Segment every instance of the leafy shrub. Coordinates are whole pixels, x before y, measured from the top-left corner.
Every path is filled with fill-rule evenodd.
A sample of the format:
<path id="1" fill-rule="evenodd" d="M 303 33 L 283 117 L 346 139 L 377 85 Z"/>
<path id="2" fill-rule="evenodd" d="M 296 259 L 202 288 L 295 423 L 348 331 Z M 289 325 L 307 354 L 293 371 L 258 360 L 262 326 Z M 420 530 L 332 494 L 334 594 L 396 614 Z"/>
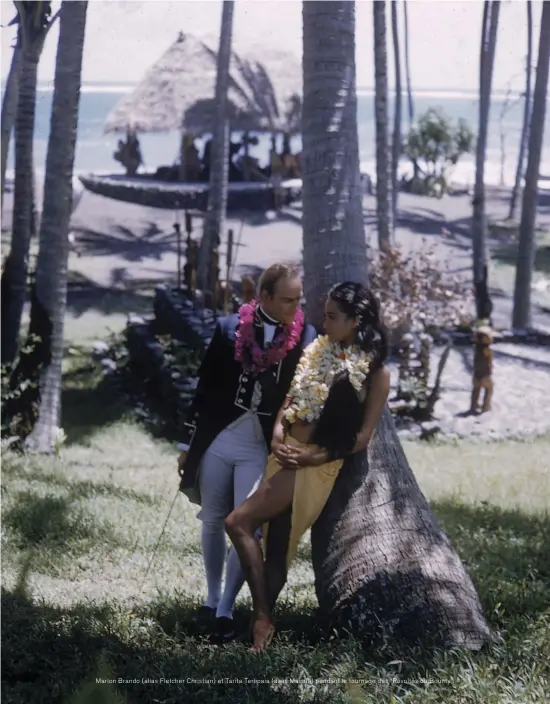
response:
<path id="1" fill-rule="evenodd" d="M 384 322 L 388 330 L 398 335 L 402 332 L 420 333 L 470 324 L 473 301 L 470 287 L 463 279 L 449 271 L 449 266 L 435 257 L 435 247 L 423 239 L 421 248 L 406 252 L 398 244 L 386 252 L 371 251 L 370 285 L 379 299 Z"/>
<path id="2" fill-rule="evenodd" d="M 473 133 L 464 119 L 459 119 L 457 126 L 440 108 L 430 108 L 419 118 L 416 126 L 412 128 L 405 141 L 404 152 L 412 162 L 414 170 L 413 179 L 403 182 L 404 189 L 418 194 L 434 196 L 441 196 L 448 191 L 448 174 L 451 167 L 456 165 L 462 155 L 473 152 L 475 138 Z"/>

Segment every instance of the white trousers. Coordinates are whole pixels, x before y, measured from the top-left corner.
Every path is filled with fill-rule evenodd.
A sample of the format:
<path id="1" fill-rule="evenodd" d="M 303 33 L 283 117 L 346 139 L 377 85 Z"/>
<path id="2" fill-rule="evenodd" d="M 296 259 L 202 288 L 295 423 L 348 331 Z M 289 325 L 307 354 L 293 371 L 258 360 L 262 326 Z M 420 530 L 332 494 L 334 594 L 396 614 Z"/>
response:
<path id="1" fill-rule="evenodd" d="M 217 616 L 231 617 L 235 600 L 244 582 L 244 577 L 238 556 L 232 546 L 228 553 L 223 519 L 256 490 L 264 477 L 268 453 L 262 430 L 257 415 L 247 412 L 217 436 L 203 457 L 199 470 L 199 479 L 201 499 L 201 508 L 197 517 L 203 521 L 201 539 L 208 589 L 206 605 L 217 609 Z M 227 554 L 225 590 L 222 597 L 221 590 L 223 570 Z"/>

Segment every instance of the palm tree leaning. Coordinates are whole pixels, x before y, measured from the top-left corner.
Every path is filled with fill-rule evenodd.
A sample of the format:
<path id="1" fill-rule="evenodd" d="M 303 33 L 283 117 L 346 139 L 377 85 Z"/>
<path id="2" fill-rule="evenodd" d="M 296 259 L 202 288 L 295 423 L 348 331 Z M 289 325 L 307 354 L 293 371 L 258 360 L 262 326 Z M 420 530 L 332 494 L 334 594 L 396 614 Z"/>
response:
<path id="1" fill-rule="evenodd" d="M 390 195 L 390 169 L 388 143 L 388 79 L 386 25 L 386 1 L 374 1 L 373 5 L 374 37 L 375 99 L 376 171 L 376 198 L 378 239 L 380 251 L 388 251 L 391 245 L 393 237 L 392 206 L 393 199 Z"/>
<path id="2" fill-rule="evenodd" d="M 217 59 L 217 73 L 215 95 L 215 110 L 212 145 L 212 154 L 208 203 L 199 255 L 198 272 L 198 288 L 214 297 L 215 282 L 211 256 L 220 243 L 224 227 L 227 204 L 229 140 L 228 105 L 227 97 L 230 80 L 230 69 L 234 4 L 234 0 L 223 0 L 220 37 Z"/>
<path id="3" fill-rule="evenodd" d="M 31 450 L 49 452 L 54 448 L 60 422 L 64 316 L 66 309 L 69 244 L 68 236 L 72 199 L 72 182 L 80 96 L 82 61 L 87 9 L 87 0 L 64 0 L 61 7 L 59 40 L 57 51 L 50 131 L 47 154 L 44 193 L 44 204 L 39 237 L 39 252 L 31 303 L 30 334 L 41 338 L 31 354 L 32 369 L 26 369 L 27 378 L 38 378 L 40 398 L 36 423 L 24 445 Z"/>
<path id="4" fill-rule="evenodd" d="M 490 319 L 492 310 L 488 287 L 487 226 L 485 200 L 484 170 L 490 109 L 492 80 L 500 4 L 500 0 L 485 0 L 483 16 L 480 58 L 479 108 L 478 135 L 476 154 L 476 171 L 473 202 L 472 233 L 473 253 L 473 277 L 476 301 L 476 314 L 478 319 Z"/>
<path id="5" fill-rule="evenodd" d="M 528 139 L 529 126 L 531 107 L 531 94 L 533 35 L 532 0 L 527 0 L 526 4 L 527 10 L 527 45 L 526 68 L 526 84 L 524 98 L 524 110 L 522 130 L 515 179 L 510 198 L 508 220 L 515 220 L 516 216 L 517 204 L 519 197 L 525 161 L 525 155 Z"/>
<path id="6" fill-rule="evenodd" d="M 550 0 L 544 0 L 542 11 L 537 68 L 529 133 L 528 153 L 520 223 L 512 324 L 515 329 L 526 329 L 531 323 L 531 284 L 535 253 L 535 228 L 541 155 L 545 123 L 550 55 Z"/>
<path id="7" fill-rule="evenodd" d="M 446 643 L 478 647 L 491 638 L 474 587 L 463 566 L 437 522 L 415 480 L 402 449 L 387 407 L 367 455 L 358 454 L 345 463 L 323 512 L 312 528 L 312 552 L 316 592 L 322 612 L 335 619 L 350 620 L 353 628 L 360 636 L 391 630 L 414 641 L 424 630 L 443 638 Z M 303 2 L 303 64 L 304 86 L 303 121 L 303 193 L 304 281 L 309 319 L 320 325 L 323 295 L 332 284 L 347 279 L 366 283 L 368 266 L 360 186 L 359 157 L 356 109 L 355 32 L 355 2 Z"/>
<path id="8" fill-rule="evenodd" d="M 2 278 L 2 330 L 1 353 L 3 364 L 12 364 L 17 353 L 22 312 L 27 292 L 28 258 L 31 235 L 33 230 L 34 182 L 33 146 L 38 64 L 47 34 L 57 16 L 51 17 L 51 2 L 31 2 L 27 0 L 14 3 L 17 9 L 19 26 L 21 33 L 21 61 L 17 110 L 15 125 L 15 173 L 11 248 L 5 263 Z"/>

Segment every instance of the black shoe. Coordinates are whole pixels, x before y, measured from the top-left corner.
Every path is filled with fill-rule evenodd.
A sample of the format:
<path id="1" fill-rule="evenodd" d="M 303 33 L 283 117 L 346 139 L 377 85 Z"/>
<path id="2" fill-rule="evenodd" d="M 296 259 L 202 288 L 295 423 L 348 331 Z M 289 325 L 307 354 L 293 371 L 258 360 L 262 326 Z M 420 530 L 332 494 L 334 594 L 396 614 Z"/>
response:
<path id="1" fill-rule="evenodd" d="M 219 644 L 228 643 L 236 638 L 236 632 L 233 618 L 223 617 L 217 617 L 213 628 L 212 639 L 215 642 Z"/>
<path id="2" fill-rule="evenodd" d="M 203 632 L 207 632 L 211 630 L 215 621 L 216 609 L 211 607 L 206 606 L 202 605 L 199 609 L 196 614 L 192 617 L 191 621 Z"/>

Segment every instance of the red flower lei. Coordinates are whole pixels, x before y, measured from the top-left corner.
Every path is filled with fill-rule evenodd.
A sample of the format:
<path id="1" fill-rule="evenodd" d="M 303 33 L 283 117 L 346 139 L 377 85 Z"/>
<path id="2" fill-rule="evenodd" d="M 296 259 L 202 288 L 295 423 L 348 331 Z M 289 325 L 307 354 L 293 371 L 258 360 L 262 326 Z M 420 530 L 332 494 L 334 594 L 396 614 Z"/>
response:
<path id="1" fill-rule="evenodd" d="M 301 338 L 304 322 L 304 316 L 302 311 L 298 310 L 292 324 L 284 326 L 281 332 L 277 334 L 269 348 L 265 350 L 259 347 L 254 334 L 254 316 L 258 303 L 257 299 L 239 308 L 239 324 L 236 332 L 235 353 L 235 359 L 242 363 L 244 369 L 252 375 L 256 375 L 271 366 L 277 364 L 284 359 L 288 352 L 294 348 Z"/>

